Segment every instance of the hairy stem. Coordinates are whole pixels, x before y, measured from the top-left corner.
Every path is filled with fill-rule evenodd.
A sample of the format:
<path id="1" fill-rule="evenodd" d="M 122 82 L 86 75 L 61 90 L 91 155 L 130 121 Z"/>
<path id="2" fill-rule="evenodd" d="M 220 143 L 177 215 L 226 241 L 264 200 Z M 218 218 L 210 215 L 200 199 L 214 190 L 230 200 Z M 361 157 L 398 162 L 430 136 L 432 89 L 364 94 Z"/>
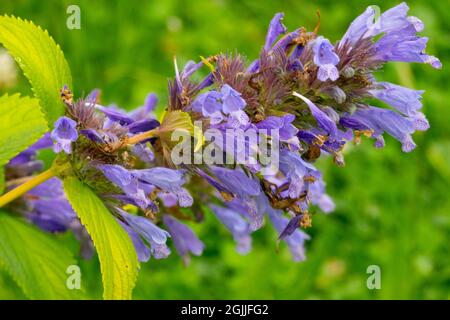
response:
<path id="1" fill-rule="evenodd" d="M 38 175 L 33 177 L 29 180 L 10 191 L 0 197 L 0 208 L 4 206 L 40 184 L 46 181 L 55 176 L 57 172 L 53 167 L 48 170 L 43 172 Z"/>

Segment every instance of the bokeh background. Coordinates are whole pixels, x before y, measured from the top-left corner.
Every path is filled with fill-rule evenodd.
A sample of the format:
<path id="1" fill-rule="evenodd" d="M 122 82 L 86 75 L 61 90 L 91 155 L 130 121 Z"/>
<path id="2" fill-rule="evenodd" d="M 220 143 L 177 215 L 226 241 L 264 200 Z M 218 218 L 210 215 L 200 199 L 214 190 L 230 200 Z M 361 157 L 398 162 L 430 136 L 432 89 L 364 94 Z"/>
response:
<path id="1" fill-rule="evenodd" d="M 414 134 L 419 148 L 409 154 L 402 154 L 399 143 L 388 137 L 385 150 L 374 149 L 370 140 L 359 146 L 346 148 L 346 168 L 337 168 L 329 158 L 317 164 L 324 171 L 329 194 L 334 198 L 338 209 L 331 215 L 317 215 L 310 233 L 313 239 L 307 245 L 308 261 L 301 263 L 292 262 L 287 248 L 282 244 L 278 253 L 275 244 L 276 234 L 270 226 L 254 233 L 253 251 L 244 257 L 236 253 L 231 236 L 214 217 L 208 215 L 204 224 L 195 228 L 207 246 L 202 258 L 194 257 L 187 268 L 175 253 L 165 260 L 153 260 L 142 266 L 134 297 L 138 299 L 367 299 L 450 299 L 450 182 L 450 90 L 450 2 L 422 0 L 409 2 L 410 14 L 420 17 L 426 24 L 424 35 L 429 37 L 428 53 L 439 57 L 445 66 L 439 72 L 426 65 L 389 64 L 376 78 L 424 90 L 424 110 L 431 124 L 429 132 Z M 302 25 L 311 31 L 317 23 L 316 10 L 320 10 L 322 18 L 320 32 L 334 42 L 343 35 L 351 21 L 369 5 L 376 4 L 383 10 L 400 3 L 396 1 L 324 0 L 261 1 L 220 0 L 110 1 L 47 1 L 1 0 L 0 12 L 27 18 L 47 29 L 61 46 L 71 67 L 77 96 L 85 94 L 94 88 L 101 88 L 103 103 L 115 103 L 128 110 L 141 105 L 147 93 L 156 92 L 160 98 L 159 106 L 163 108 L 167 99 L 166 80 L 173 75 L 173 56 L 181 63 L 220 52 L 237 50 L 251 59 L 257 55 L 264 41 L 267 25 L 275 12 L 285 11 L 285 25 L 292 29 Z M 98 260 L 80 261 L 83 273 L 82 284 L 91 298 L 101 298 L 101 284 Z M 0 299 L 24 298 L 20 290 L 6 274 L 0 272 Z M 66 26 L 66 9 L 71 3 L 81 7 L 81 30 L 68 30 Z M 370 265 L 380 265 L 382 290 L 369 290 L 366 286 L 366 268 Z M 9 91 L 30 93 L 29 84 L 19 75 L 18 84 Z M 73 235 L 58 235 L 76 253 L 78 249 Z"/>

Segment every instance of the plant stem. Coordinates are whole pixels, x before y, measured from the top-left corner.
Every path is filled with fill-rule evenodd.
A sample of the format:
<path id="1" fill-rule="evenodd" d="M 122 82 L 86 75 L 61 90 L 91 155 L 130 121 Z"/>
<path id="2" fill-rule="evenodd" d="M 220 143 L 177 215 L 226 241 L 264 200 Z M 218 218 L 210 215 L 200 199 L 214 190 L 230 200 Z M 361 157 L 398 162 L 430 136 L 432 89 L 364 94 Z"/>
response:
<path id="1" fill-rule="evenodd" d="M 56 176 L 56 170 L 53 168 L 51 168 L 43 172 L 24 183 L 13 189 L 0 197 L 0 208 L 4 206 L 40 184 L 55 176 Z"/>
<path id="2" fill-rule="evenodd" d="M 125 140 L 125 145 L 133 145 L 146 140 L 155 136 L 157 131 L 158 130 L 152 129 L 154 130 L 147 131 L 133 136 L 129 137 Z"/>

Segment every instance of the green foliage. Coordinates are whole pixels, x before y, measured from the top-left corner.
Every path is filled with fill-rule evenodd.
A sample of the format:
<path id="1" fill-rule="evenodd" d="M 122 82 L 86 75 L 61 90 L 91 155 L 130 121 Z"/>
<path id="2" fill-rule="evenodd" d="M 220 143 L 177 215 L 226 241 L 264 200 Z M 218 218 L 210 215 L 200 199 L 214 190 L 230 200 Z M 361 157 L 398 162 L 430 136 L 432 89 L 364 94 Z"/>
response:
<path id="1" fill-rule="evenodd" d="M 448 140 L 446 141 L 442 141 L 433 143 L 430 147 L 430 149 L 427 155 L 428 159 L 433 167 L 444 177 L 450 181 L 450 141 Z"/>
<path id="2" fill-rule="evenodd" d="M 101 268 L 104 290 L 103 299 L 131 299 L 132 291 L 135 285 L 139 266 L 136 254 L 132 243 L 128 235 L 115 219 L 95 193 L 90 188 L 74 177 L 69 177 L 64 180 L 64 186 L 68 199 L 92 238 L 99 257 Z"/>
<path id="3" fill-rule="evenodd" d="M 5 188 L 5 175 L 4 168 L 0 166 L 0 195 L 2 194 Z"/>
<path id="4" fill-rule="evenodd" d="M 0 98 L 0 160 L 0 166 L 4 165 L 12 158 L 38 140 L 47 130 L 46 122 L 39 108 L 39 100 L 26 97 L 20 97 L 18 93 L 12 96 L 5 95 Z"/>
<path id="5" fill-rule="evenodd" d="M 48 33 L 35 25 L 32 22 L 13 17 L 5 16 L 0 16 L 0 42 L 9 52 L 15 59 L 30 82 L 35 95 L 40 101 L 41 108 L 50 126 L 61 116 L 64 114 L 64 105 L 59 97 L 61 88 L 65 85 L 72 87 L 71 73 L 68 65 L 60 48 L 48 34 Z"/>
<path id="6" fill-rule="evenodd" d="M 67 288 L 66 281 L 68 276 L 66 272 L 67 268 L 71 265 L 77 265 L 70 251 L 53 236 L 44 233 L 33 226 L 23 221 L 19 218 L 13 217 L 8 214 L 4 211 L 0 211 L 0 267 L 4 268 L 12 277 L 21 288 L 28 298 L 33 299 L 72 299 L 83 298 L 83 292 L 79 290 L 71 290 Z"/>

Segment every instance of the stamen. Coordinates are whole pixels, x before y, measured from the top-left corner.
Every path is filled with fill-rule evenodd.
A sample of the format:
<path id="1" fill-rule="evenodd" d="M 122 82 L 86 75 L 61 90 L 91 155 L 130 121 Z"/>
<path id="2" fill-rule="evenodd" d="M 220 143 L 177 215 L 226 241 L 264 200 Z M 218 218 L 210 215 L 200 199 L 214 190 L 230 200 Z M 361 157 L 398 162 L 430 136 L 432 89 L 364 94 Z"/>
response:
<path id="1" fill-rule="evenodd" d="M 312 219 L 310 214 L 308 213 L 310 212 L 305 211 L 302 215 L 302 217 L 299 223 L 301 228 L 307 228 L 312 227 Z"/>
<path id="2" fill-rule="evenodd" d="M 320 28 L 321 19 L 320 10 L 317 10 L 316 12 L 318 19 L 318 21 L 315 28 L 314 29 L 313 33 L 316 34 L 317 34 Z"/>

